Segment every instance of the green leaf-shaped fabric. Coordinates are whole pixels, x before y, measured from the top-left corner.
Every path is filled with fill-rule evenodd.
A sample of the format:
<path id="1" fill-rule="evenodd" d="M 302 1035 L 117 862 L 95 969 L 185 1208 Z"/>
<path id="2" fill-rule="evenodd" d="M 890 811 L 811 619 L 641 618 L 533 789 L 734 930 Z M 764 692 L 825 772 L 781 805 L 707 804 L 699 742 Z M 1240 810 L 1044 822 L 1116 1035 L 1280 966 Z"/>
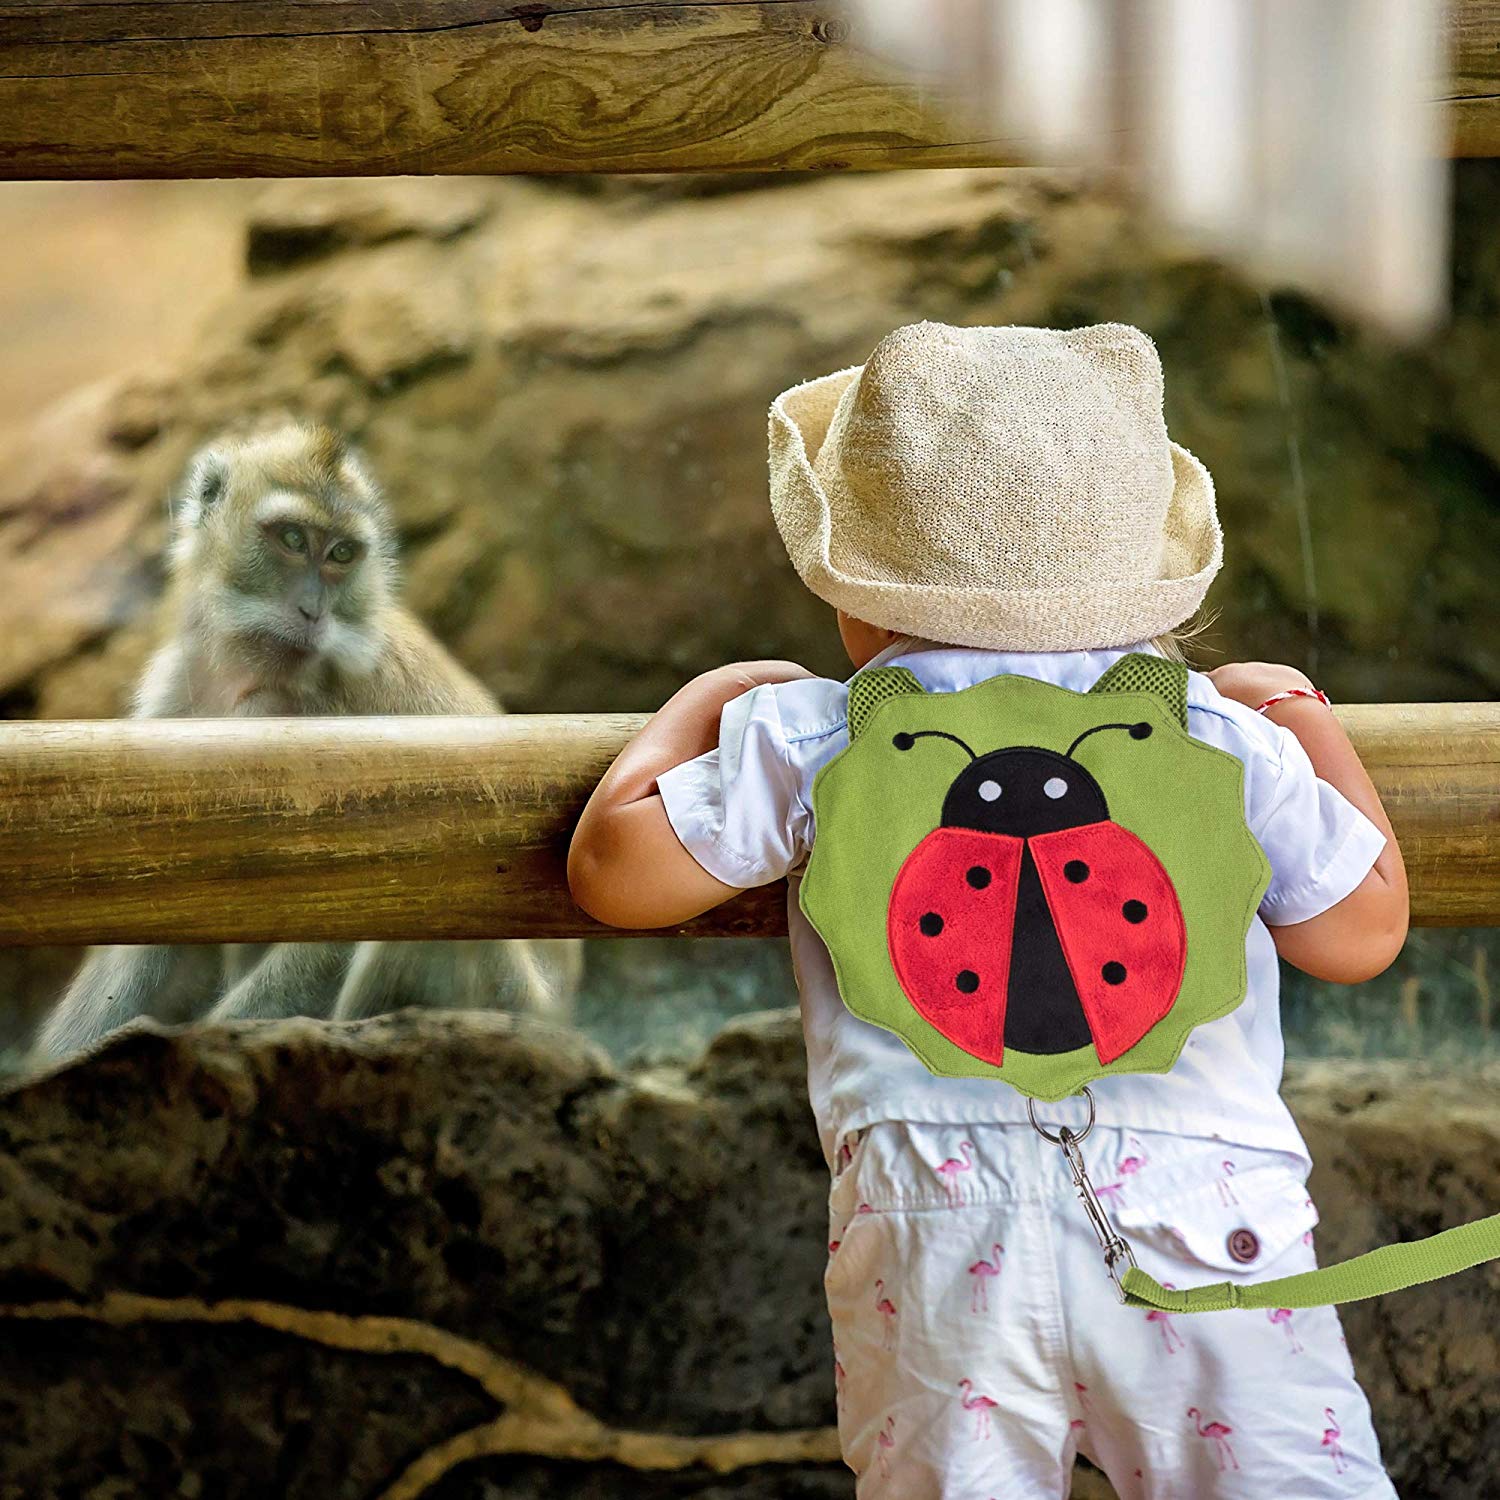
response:
<path id="1" fill-rule="evenodd" d="M 1056 1101 L 1106 1073 L 1170 1070 L 1193 1027 L 1228 1013 L 1244 999 L 1246 934 L 1269 880 L 1269 866 L 1244 821 L 1242 767 L 1236 758 L 1187 735 L 1184 669 L 1153 656 L 1123 657 L 1087 695 L 1017 676 L 1001 676 L 954 693 L 926 693 L 910 671 L 889 668 L 858 674 L 850 688 L 851 745 L 822 770 L 813 787 L 817 837 L 801 890 L 802 908 L 830 950 L 844 1003 L 857 1017 L 898 1034 L 929 1069 L 938 1075 L 1000 1078 L 1030 1097 Z M 1186 942 L 1176 999 L 1143 1036 L 1110 1061 L 1102 1040 L 1058 1052 L 1028 1052 L 1007 1042 L 1000 1062 L 985 1061 L 926 1019 L 903 987 L 888 926 L 897 879 L 915 850 L 944 823 L 944 803 L 957 778 L 991 753 L 1020 747 L 1064 756 L 1077 744 L 1070 762 L 1085 769 L 1107 801 L 1107 820 L 1135 838 L 1094 822 L 1090 849 L 1144 844 L 1177 895 Z M 1076 862 L 1047 856 L 1045 839 L 1027 840 L 1048 891 L 1048 902 L 1067 901 Z M 1088 925 L 1072 919 L 1077 946 L 1092 963 Z M 988 836 L 957 829 L 960 852 Z M 985 913 L 1005 910 L 998 884 Z M 976 976 L 963 972 L 957 988 L 973 989 Z M 1027 996 L 1012 992 L 1007 1005 L 1025 1005 Z"/>

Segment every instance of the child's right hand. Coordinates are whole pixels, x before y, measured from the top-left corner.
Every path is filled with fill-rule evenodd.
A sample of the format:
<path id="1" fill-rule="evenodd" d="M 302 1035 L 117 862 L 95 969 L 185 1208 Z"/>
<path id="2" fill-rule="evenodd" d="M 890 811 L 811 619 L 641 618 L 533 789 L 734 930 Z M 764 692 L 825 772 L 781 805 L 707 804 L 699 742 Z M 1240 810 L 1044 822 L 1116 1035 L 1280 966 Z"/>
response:
<path id="1" fill-rule="evenodd" d="M 582 910 L 610 925 L 637 929 L 672 925 L 689 919 L 734 896 L 737 890 L 709 875 L 676 837 L 656 787 L 658 775 L 717 746 L 721 713 L 728 703 L 759 686 L 813 677 L 805 668 L 788 661 L 760 660 L 730 664 L 705 672 L 680 689 L 625 748 L 597 786 L 581 816 L 570 845 L 568 872 L 573 899 Z"/>
<path id="2" fill-rule="evenodd" d="M 708 675 L 721 676 L 729 683 L 738 683 L 740 692 L 751 690 L 758 686 L 815 677 L 814 673 L 794 662 L 778 660 L 758 660 L 727 664 Z"/>

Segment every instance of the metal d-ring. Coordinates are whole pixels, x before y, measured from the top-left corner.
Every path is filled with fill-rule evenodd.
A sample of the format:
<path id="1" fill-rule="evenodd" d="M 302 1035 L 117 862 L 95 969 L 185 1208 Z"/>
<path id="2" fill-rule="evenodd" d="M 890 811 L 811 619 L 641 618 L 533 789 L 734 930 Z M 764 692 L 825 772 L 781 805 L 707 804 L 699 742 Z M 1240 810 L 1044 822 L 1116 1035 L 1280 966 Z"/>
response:
<path id="1" fill-rule="evenodd" d="M 1058 1134 L 1054 1134 L 1038 1121 L 1035 1110 L 1035 1101 L 1028 1096 L 1027 1103 L 1028 1117 L 1033 1128 L 1045 1139 L 1054 1145 L 1063 1146 L 1069 1141 L 1076 1145 L 1086 1139 L 1094 1125 L 1096 1117 L 1095 1101 L 1089 1088 L 1085 1085 L 1081 1091 L 1088 1103 L 1089 1109 L 1088 1120 L 1081 1132 L 1074 1133 L 1070 1127 L 1060 1126 Z"/>

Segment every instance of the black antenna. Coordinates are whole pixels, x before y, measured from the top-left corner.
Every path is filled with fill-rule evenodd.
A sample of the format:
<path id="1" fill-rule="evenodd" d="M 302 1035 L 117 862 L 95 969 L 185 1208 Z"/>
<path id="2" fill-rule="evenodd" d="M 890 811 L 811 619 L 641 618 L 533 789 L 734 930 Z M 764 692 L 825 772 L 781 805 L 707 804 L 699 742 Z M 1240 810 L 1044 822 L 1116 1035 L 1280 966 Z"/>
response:
<path id="1" fill-rule="evenodd" d="M 903 732 L 898 733 L 893 737 L 892 744 L 900 751 L 910 750 L 917 739 L 928 737 L 947 740 L 961 747 L 972 761 L 978 758 L 966 742 L 954 735 L 939 731 L 920 731 L 915 733 Z"/>
<path id="2" fill-rule="evenodd" d="M 1140 721 L 1132 724 L 1114 723 L 1098 725 L 1086 730 L 1075 739 L 1065 753 L 1066 758 L 1071 758 L 1080 743 L 1091 735 L 1108 730 L 1126 730 L 1132 739 L 1143 740 L 1151 735 L 1152 727 L 1148 722 Z"/>

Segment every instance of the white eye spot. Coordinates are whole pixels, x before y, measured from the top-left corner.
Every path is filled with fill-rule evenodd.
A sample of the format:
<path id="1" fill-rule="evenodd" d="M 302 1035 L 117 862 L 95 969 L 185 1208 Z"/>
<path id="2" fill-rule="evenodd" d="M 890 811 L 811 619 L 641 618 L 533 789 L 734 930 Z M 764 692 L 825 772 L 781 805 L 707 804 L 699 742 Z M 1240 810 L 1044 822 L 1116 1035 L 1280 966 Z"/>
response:
<path id="1" fill-rule="evenodd" d="M 986 779 L 979 784 L 977 791 L 980 798 L 987 802 L 993 802 L 1001 796 L 1002 788 L 998 782 Z"/>
<path id="2" fill-rule="evenodd" d="M 1043 788 L 1045 795 L 1051 799 L 1056 800 L 1065 795 L 1068 790 L 1068 784 L 1063 778 L 1054 777 L 1047 780 Z"/>

